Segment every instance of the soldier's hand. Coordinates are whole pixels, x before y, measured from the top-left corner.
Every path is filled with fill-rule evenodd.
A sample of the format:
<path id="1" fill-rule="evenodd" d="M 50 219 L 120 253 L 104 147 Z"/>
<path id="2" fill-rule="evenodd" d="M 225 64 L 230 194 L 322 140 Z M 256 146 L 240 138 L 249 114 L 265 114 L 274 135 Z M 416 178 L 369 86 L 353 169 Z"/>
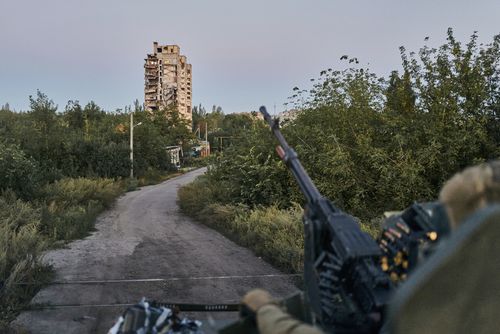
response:
<path id="1" fill-rule="evenodd" d="M 272 298 L 270 294 L 270 293 L 265 290 L 261 289 L 254 289 L 250 291 L 243 297 L 242 302 L 242 304 L 246 305 L 251 311 L 255 312 L 262 306 L 268 304 L 272 302 Z"/>

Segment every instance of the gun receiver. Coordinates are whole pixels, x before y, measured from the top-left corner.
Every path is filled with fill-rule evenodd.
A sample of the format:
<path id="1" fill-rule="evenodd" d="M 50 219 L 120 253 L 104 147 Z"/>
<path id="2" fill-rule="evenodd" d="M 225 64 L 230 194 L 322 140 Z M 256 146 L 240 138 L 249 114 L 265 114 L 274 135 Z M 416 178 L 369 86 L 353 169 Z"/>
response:
<path id="1" fill-rule="evenodd" d="M 304 280 L 307 298 L 312 310 L 313 320 L 326 330 L 338 333 L 369 333 L 378 332 L 383 322 L 385 309 L 393 287 L 389 278 L 382 270 L 379 264 L 381 253 L 379 246 L 369 235 L 361 230 L 355 218 L 336 207 L 327 199 L 322 196 L 302 166 L 295 151 L 288 145 L 279 128 L 279 120 L 272 118 L 263 105 L 260 110 L 280 144 L 276 150 L 281 159 L 291 171 L 307 201 L 303 218 L 305 238 L 304 263 Z"/>

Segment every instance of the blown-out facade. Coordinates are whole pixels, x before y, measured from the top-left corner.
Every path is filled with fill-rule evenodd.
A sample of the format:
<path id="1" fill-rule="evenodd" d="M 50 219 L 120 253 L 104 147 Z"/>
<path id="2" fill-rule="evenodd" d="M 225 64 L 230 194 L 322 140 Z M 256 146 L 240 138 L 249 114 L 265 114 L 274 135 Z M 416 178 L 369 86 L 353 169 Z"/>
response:
<path id="1" fill-rule="evenodd" d="M 152 111 L 164 108 L 172 104 L 176 104 L 180 115 L 191 122 L 192 118 L 191 110 L 192 106 L 192 65 L 188 64 L 186 56 L 180 54 L 180 48 L 176 45 L 159 45 L 156 41 L 153 44 L 153 52 L 146 57 L 144 66 L 145 70 L 145 99 L 144 106 L 147 111 Z"/>

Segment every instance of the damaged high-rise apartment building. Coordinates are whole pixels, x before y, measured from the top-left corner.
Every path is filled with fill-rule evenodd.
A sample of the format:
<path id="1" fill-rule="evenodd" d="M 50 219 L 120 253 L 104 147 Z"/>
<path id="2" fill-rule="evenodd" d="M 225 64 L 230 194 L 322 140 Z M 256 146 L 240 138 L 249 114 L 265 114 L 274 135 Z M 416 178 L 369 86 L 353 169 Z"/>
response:
<path id="1" fill-rule="evenodd" d="M 156 41 L 153 44 L 153 53 L 147 55 L 145 62 L 145 110 L 152 111 L 164 108 L 172 104 L 176 104 L 180 115 L 191 122 L 192 118 L 191 110 L 192 104 L 192 65 L 187 63 L 186 56 L 180 54 L 180 48 L 176 45 L 159 45 Z"/>

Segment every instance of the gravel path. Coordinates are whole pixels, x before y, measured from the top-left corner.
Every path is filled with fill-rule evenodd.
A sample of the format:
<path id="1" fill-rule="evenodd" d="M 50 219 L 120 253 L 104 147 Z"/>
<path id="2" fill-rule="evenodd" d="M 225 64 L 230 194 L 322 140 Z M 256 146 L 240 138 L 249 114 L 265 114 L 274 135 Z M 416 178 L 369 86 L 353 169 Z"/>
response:
<path id="1" fill-rule="evenodd" d="M 118 199 L 114 207 L 100 216 L 96 223 L 97 231 L 87 238 L 70 243 L 67 248 L 48 252 L 44 259 L 54 266 L 56 273 L 55 281 L 70 283 L 49 285 L 35 296 L 32 302 L 54 305 L 72 305 L 76 306 L 23 312 L 11 325 L 24 333 L 106 333 L 125 307 L 117 305 L 138 302 L 143 296 L 160 301 L 179 303 L 236 303 L 249 288 L 264 287 L 277 297 L 285 297 L 296 290 L 289 277 L 247 277 L 252 276 L 282 274 L 249 251 L 235 244 L 216 232 L 191 220 L 180 213 L 176 202 L 178 188 L 203 173 L 205 169 L 199 169 L 154 186 L 149 186 L 126 194 Z M 203 321 L 208 317 L 231 319 L 236 317 L 235 313 L 190 314 Z M 142 279 L 183 278 L 175 281 L 141 281 Z M 203 329 L 209 333 L 212 329 L 205 320 Z M 114 282 L 87 282 L 103 280 L 119 280 Z"/>

